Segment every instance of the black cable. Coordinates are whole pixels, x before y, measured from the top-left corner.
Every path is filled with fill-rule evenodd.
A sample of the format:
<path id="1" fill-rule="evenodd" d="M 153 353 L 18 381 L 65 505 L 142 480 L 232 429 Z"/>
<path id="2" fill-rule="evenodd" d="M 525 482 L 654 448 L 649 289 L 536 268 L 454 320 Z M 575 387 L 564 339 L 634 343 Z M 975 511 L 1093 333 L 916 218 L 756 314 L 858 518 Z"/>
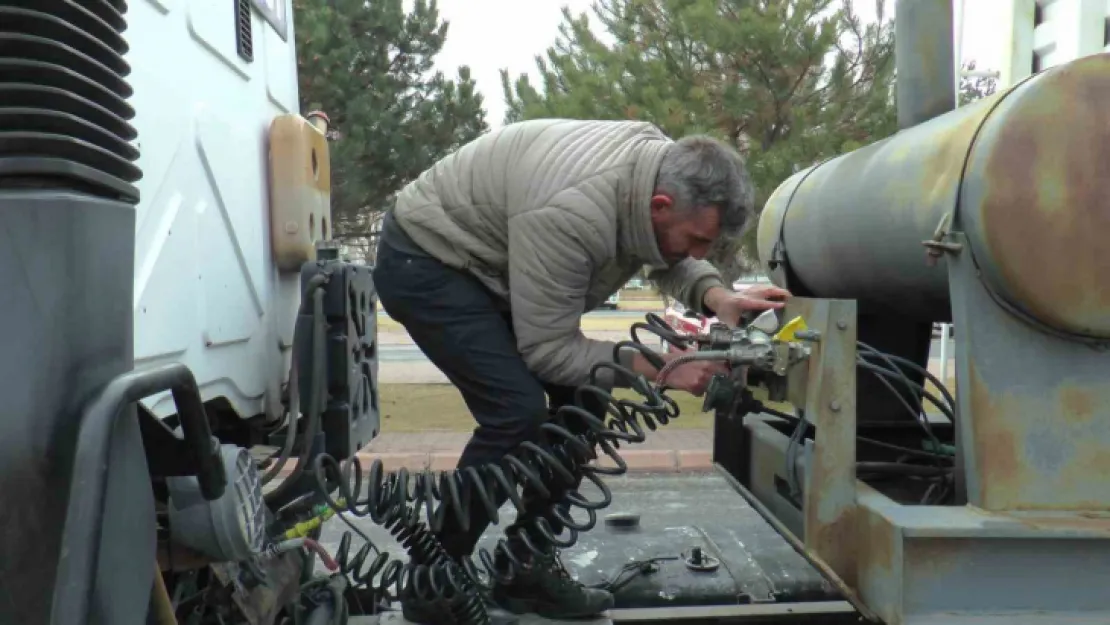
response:
<path id="1" fill-rule="evenodd" d="M 886 370 L 861 360 L 858 360 L 857 365 L 871 371 L 876 377 L 896 398 L 910 414 L 914 421 L 921 426 L 933 444 L 935 450 L 941 449 L 941 442 L 932 429 L 927 417 L 922 410 L 916 409 L 906 399 L 882 374 L 886 374 L 895 379 L 899 379 L 898 375 L 892 374 Z"/>
<path id="2" fill-rule="evenodd" d="M 541 426 L 544 445 L 528 441 L 495 463 L 442 472 L 386 472 L 380 459 L 373 462 L 365 475 L 357 455 L 342 464 L 326 453 L 315 456 L 313 473 L 319 493 L 334 511 L 366 517 L 389 530 L 409 553 L 408 565 L 381 551 L 371 562 L 369 541 L 352 557 L 350 553 L 351 532 L 344 533 L 338 556 L 344 576 L 353 576 L 355 586 L 376 589 L 382 598 L 392 593 L 399 598 L 447 604 L 452 616 L 463 623 L 489 623 L 479 593 L 490 589 L 494 582 L 509 582 L 529 560 L 575 544 L 580 533 L 593 528 L 597 520 L 597 511 L 610 505 L 613 496 L 600 476 L 624 474 L 628 467 L 615 449 L 622 443 L 642 443 L 647 432 L 680 415 L 675 401 L 644 377 L 618 364 L 622 349 L 636 349 L 654 366 L 663 359 L 635 337 L 614 346 L 613 361 L 596 364 L 589 373 L 590 382 L 576 389 L 574 403 L 559 407 L 553 419 Z M 491 552 L 481 547 L 474 557 L 463 557 L 459 562 L 447 556 L 432 533 L 441 530 L 449 516 L 465 531 L 469 527 L 472 504 L 482 508 L 493 525 L 498 523 L 500 499 L 510 501 L 519 516 Z M 618 399 L 597 384 L 605 368 L 644 397 L 641 401 Z M 545 514 L 530 516 L 520 493 L 527 490 L 549 505 Z M 661 318 L 649 315 L 645 329 L 665 339 L 675 332 Z M 581 480 L 591 482 L 601 494 L 594 500 L 585 499 L 575 485 Z M 806 426 L 803 414 L 793 436 L 795 449 L 804 437 Z M 591 398 L 605 405 L 601 416 L 586 409 Z M 603 453 L 616 466 L 603 468 L 596 461 Z M 565 424 L 572 419 L 583 425 L 577 432 L 566 429 Z M 579 522 L 570 512 L 576 508 L 585 512 L 587 519 Z M 564 528 L 556 536 L 548 519 L 556 519 Z M 340 506 L 331 494 L 336 491 L 345 504 Z M 881 464 L 864 465 L 867 470 L 880 470 Z M 789 474 L 797 486 L 796 466 Z"/>
<path id="3" fill-rule="evenodd" d="M 456 619 L 466 623 L 489 622 L 477 593 L 489 589 L 494 581 L 509 581 L 529 559 L 575 543 L 580 533 L 596 525 L 597 511 L 609 505 L 613 496 L 599 476 L 624 473 L 628 466 L 615 450 L 620 443 L 645 441 L 646 433 L 679 415 L 677 403 L 643 376 L 616 364 L 622 349 L 634 348 L 654 365 L 660 355 L 636 340 L 615 345 L 612 362 L 597 363 L 590 371 L 590 383 L 577 388 L 573 403 L 559 407 L 554 418 L 540 427 L 546 444 L 526 442 L 498 462 L 458 470 L 410 474 L 406 469 L 388 473 L 379 459 L 374 461 L 365 475 L 357 455 L 342 465 L 326 453 L 317 456 L 313 467 L 319 493 L 333 510 L 367 517 L 390 530 L 410 554 L 407 566 L 383 552 L 371 560 L 369 543 L 352 556 L 349 533 L 344 533 L 337 559 L 344 574 L 354 578 L 355 585 L 375 589 L 381 596 L 394 595 L 420 601 L 446 601 Z M 518 512 L 518 518 L 491 552 L 483 547 L 473 556 L 456 562 L 443 553 L 432 533 L 441 529 L 449 516 L 465 530 L 469 525 L 471 504 L 482 507 L 493 524 L 498 524 L 498 498 L 510 501 Z M 606 368 L 643 397 L 642 401 L 618 399 L 597 383 Z M 526 488 L 550 504 L 546 514 L 529 518 L 520 492 Z M 593 484 L 602 495 L 589 501 L 573 486 L 580 478 Z M 585 409 L 591 399 L 601 400 L 606 410 L 600 417 Z M 583 429 L 576 433 L 563 426 L 571 418 L 581 423 Z M 595 462 L 604 453 L 616 467 L 601 467 Z M 556 536 L 547 518 L 556 519 L 564 529 Z M 585 511 L 586 521 L 576 520 L 570 511 L 575 508 Z M 331 493 L 335 490 L 344 503 L 341 507 Z"/>
<path id="4" fill-rule="evenodd" d="M 909 455 L 917 456 L 922 458 L 951 460 L 950 456 L 930 452 L 906 447 L 867 437 L 857 436 L 856 441 L 869 445 L 903 453 Z M 762 404 L 760 404 L 755 410 L 793 422 L 799 421 L 799 417 L 775 409 Z"/>
<path id="5" fill-rule="evenodd" d="M 323 405 L 326 376 L 326 320 L 324 314 L 324 298 L 326 293 L 321 287 L 312 290 L 313 310 L 313 332 L 311 370 L 312 403 L 306 407 L 307 419 L 305 435 L 298 461 L 293 470 L 275 489 L 264 495 L 264 500 L 270 503 L 280 500 L 289 489 L 293 488 L 309 464 L 315 441 L 321 427 L 321 413 Z M 289 384 L 299 384 L 299 380 L 291 380 Z M 298 354 L 294 353 L 292 357 L 297 358 Z"/>
<path id="6" fill-rule="evenodd" d="M 672 328 L 660 317 L 654 313 L 648 313 L 647 318 L 647 322 L 637 322 L 631 325 L 631 333 L 632 341 L 642 344 L 637 331 L 644 330 L 656 335 L 656 336 L 677 348 L 684 349 L 690 345 L 695 339 L 690 336 L 681 334 Z"/>
<path id="7" fill-rule="evenodd" d="M 624 340 L 616 343 L 617 351 L 627 348 L 633 349 L 639 352 L 657 371 L 663 369 L 667 364 L 660 354 L 643 344 L 635 340 Z"/>
<path id="8" fill-rule="evenodd" d="M 296 437 L 296 424 L 300 415 L 299 386 L 297 382 L 299 376 L 297 339 L 295 335 L 289 377 L 289 405 L 286 411 L 285 428 L 285 440 L 279 451 L 271 456 L 269 460 L 277 459 L 261 479 L 263 485 L 269 484 L 280 472 L 289 460 Z"/>
<path id="9" fill-rule="evenodd" d="M 859 360 L 865 362 L 867 356 L 874 356 L 880 358 L 887 363 L 891 377 L 895 377 L 915 394 L 915 398 L 920 402 L 922 397 L 926 398 L 947 416 L 955 424 L 955 402 L 944 386 L 930 373 L 912 362 L 900 357 L 882 352 L 864 343 L 857 341 L 857 346 L 864 348 L 864 353 L 859 354 Z M 928 378 L 934 382 L 945 396 L 947 403 L 943 403 L 937 398 L 926 390 L 923 385 L 917 383 L 910 379 L 901 368 L 897 366 L 896 361 L 900 361 L 925 373 Z M 869 366 L 882 368 L 872 363 L 867 363 Z"/>
<path id="10" fill-rule="evenodd" d="M 785 469 L 787 473 L 790 496 L 794 501 L 800 501 L 802 489 L 797 473 L 797 452 L 803 440 L 808 427 L 804 411 L 799 410 L 799 414 L 796 418 L 795 427 L 789 439 L 784 460 L 786 464 Z"/>
<path id="11" fill-rule="evenodd" d="M 611 593 L 615 593 L 639 577 L 648 575 L 657 572 L 659 568 L 658 563 L 663 561 L 678 560 L 678 556 L 663 556 L 640 560 L 634 560 L 622 566 L 612 578 L 590 586 L 590 588 L 605 590 Z"/>
<path id="12" fill-rule="evenodd" d="M 943 454 L 934 453 L 926 451 L 914 449 L 878 440 L 865 437 L 857 437 L 857 441 L 873 446 L 899 452 L 908 455 L 919 457 L 924 459 L 952 461 L 953 457 Z"/>
<path id="13" fill-rule="evenodd" d="M 341 512 L 336 512 L 336 516 L 369 545 L 375 552 L 380 553 L 380 549 L 376 546 L 367 534 L 357 526 Z"/>
<path id="14" fill-rule="evenodd" d="M 275 456 L 279 459 L 271 466 L 261 480 L 264 485 L 273 480 L 289 460 L 292 448 L 297 436 L 296 425 L 301 415 L 300 396 L 299 361 L 300 347 L 305 338 L 294 331 L 288 387 L 289 395 L 289 403 L 285 422 L 286 438 L 280 451 L 267 459 L 272 461 Z M 313 301 L 313 358 L 320 353 L 316 350 L 315 343 L 317 338 L 316 323 L 323 318 L 323 306 L 316 304 L 316 293 L 321 291 L 330 278 L 324 274 L 317 274 L 308 280 L 301 295 L 301 312 L 307 312 L 306 306 L 309 301 Z M 306 455 L 303 450 L 298 465 L 306 464 Z M 267 433 L 271 434 L 279 430 L 280 424 Z M 313 365 L 313 375 L 318 367 L 323 366 L 322 362 L 320 365 Z M 313 384 L 317 380 L 313 377 Z"/>
<path id="15" fill-rule="evenodd" d="M 919 401 L 923 396 L 955 424 L 955 416 L 951 409 L 938 398 L 934 395 L 925 390 L 923 386 L 911 380 L 900 371 L 892 371 L 862 359 L 857 360 L 857 365 L 877 375 L 895 380 L 903 384 L 913 393 Z"/>
<path id="16" fill-rule="evenodd" d="M 944 397 L 949 407 L 956 413 L 956 405 L 955 398 L 947 388 L 945 383 L 925 368 L 912 361 L 897 355 L 884 353 L 862 342 L 857 341 L 858 346 L 864 348 L 863 356 L 877 356 L 902 366 L 907 367 L 921 374 L 935 385 Z"/>
<path id="17" fill-rule="evenodd" d="M 890 473 L 913 476 L 932 477 L 950 474 L 952 469 L 948 467 L 940 467 L 894 462 L 881 462 L 865 461 L 863 462 L 857 462 L 856 467 L 857 473 L 866 473 L 870 472 L 879 473 Z"/>

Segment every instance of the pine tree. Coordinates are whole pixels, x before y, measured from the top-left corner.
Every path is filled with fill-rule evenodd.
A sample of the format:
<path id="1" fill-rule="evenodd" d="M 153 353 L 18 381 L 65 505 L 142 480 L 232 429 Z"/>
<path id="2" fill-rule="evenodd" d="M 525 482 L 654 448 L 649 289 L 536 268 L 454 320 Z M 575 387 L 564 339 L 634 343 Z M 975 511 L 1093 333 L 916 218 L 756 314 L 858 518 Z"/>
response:
<path id="1" fill-rule="evenodd" d="M 546 116 L 650 120 L 673 138 L 693 133 L 709 133 L 730 142 L 744 154 L 757 189 L 757 211 L 776 186 L 800 168 L 889 135 L 896 130 L 893 96 L 893 22 L 880 12 L 878 22 L 864 25 L 848 2 L 836 4 L 831 0 L 598 0 L 592 14 L 613 41 L 608 45 L 595 36 L 588 16 L 574 16 L 564 9 L 559 41 L 537 62 L 542 78 L 542 90 L 532 85 L 526 75 L 513 80 L 502 71 L 503 90 L 509 106 L 508 121 Z M 732 262 L 729 273 L 740 273 L 743 262 Z"/>
<path id="2" fill-rule="evenodd" d="M 487 130 L 481 96 L 476 89 L 467 67 L 460 67 L 457 78 L 449 79 L 440 72 L 432 72 L 435 56 L 442 50 L 449 24 L 440 20 L 435 0 L 417 0 L 407 13 L 401 0 L 294 0 L 301 111 L 322 110 L 329 115 L 335 132 L 331 145 L 333 222 L 336 238 L 347 239 L 367 237 L 372 223 L 389 206 L 398 191 L 441 157 Z"/>
<path id="3" fill-rule="evenodd" d="M 961 106 L 982 98 L 994 94 L 997 88 L 997 78 L 990 75 L 979 74 L 961 80 L 960 85 L 960 91 L 958 95 L 958 99 Z M 977 63 L 973 60 L 963 64 L 962 70 L 966 72 L 977 72 Z"/>

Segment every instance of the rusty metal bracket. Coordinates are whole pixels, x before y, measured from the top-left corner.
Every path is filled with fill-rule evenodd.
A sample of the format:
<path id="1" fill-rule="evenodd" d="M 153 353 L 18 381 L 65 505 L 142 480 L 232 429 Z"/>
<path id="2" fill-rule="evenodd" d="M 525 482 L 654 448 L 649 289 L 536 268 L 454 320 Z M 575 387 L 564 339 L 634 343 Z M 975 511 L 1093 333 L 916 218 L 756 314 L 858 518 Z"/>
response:
<path id="1" fill-rule="evenodd" d="M 949 233 L 949 223 L 951 220 L 951 213 L 945 213 L 938 224 L 932 238 L 921 242 L 926 249 L 926 262 L 927 266 L 932 267 L 936 265 L 940 257 L 946 253 L 957 254 L 961 252 L 963 248 L 963 244 L 944 241 Z"/>
<path id="2" fill-rule="evenodd" d="M 790 382 L 794 387 L 788 394 L 816 428 L 815 440 L 807 449 L 807 469 L 804 489 L 804 545 L 819 556 L 850 586 L 854 585 L 856 567 L 853 519 L 855 510 L 856 411 L 856 302 L 851 300 L 793 298 L 787 304 L 786 315 L 790 318 L 801 316 L 815 341 L 811 342 L 811 352 L 804 375 L 792 376 Z"/>

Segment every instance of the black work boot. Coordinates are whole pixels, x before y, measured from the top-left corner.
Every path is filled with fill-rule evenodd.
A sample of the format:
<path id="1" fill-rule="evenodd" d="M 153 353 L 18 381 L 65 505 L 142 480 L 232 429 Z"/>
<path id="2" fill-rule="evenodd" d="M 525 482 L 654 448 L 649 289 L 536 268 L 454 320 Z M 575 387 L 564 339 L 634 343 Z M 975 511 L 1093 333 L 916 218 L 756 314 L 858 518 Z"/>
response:
<path id="1" fill-rule="evenodd" d="M 460 625 L 468 622 L 459 606 L 446 599 L 438 598 L 431 600 L 424 599 L 414 596 L 412 592 L 403 593 L 401 600 L 402 615 L 407 622 L 416 625 Z M 480 592 L 478 601 L 484 606 L 490 625 L 516 625 L 519 620 L 516 616 L 495 604 L 482 597 Z"/>
<path id="2" fill-rule="evenodd" d="M 613 607 L 614 601 L 612 594 L 604 590 L 588 588 L 573 579 L 560 561 L 557 552 L 533 558 L 529 566 L 518 570 L 514 578 L 507 584 L 498 584 L 493 588 L 492 598 L 498 605 L 515 614 L 533 613 L 548 619 L 572 619 L 596 616 Z"/>
<path id="3" fill-rule="evenodd" d="M 458 621 L 452 616 L 448 602 L 442 599 L 429 601 L 416 598 L 407 593 L 401 600 L 402 615 L 405 621 L 417 625 L 457 625 Z"/>

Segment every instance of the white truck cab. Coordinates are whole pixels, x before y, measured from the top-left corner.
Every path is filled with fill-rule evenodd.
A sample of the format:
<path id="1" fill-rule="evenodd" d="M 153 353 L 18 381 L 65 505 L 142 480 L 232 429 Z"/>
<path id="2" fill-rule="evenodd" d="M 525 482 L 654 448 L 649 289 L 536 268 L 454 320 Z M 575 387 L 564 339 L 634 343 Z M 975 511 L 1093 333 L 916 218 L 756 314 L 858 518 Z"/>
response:
<path id="1" fill-rule="evenodd" d="M 292 0 L 234 0 L 222 2 L 173 2 L 166 0 L 145 0 L 129 3 L 127 33 L 135 118 L 143 177 L 138 184 L 141 198 L 137 210 L 134 302 L 136 366 L 144 367 L 170 362 L 183 362 L 193 371 L 205 402 L 216 400 L 241 417 L 280 416 L 280 387 L 285 380 L 299 294 L 299 273 L 279 271 L 272 260 L 269 161 L 270 130 L 276 117 L 300 113 Z M 168 392 L 143 401 L 155 415 L 165 416 L 175 411 Z"/>

